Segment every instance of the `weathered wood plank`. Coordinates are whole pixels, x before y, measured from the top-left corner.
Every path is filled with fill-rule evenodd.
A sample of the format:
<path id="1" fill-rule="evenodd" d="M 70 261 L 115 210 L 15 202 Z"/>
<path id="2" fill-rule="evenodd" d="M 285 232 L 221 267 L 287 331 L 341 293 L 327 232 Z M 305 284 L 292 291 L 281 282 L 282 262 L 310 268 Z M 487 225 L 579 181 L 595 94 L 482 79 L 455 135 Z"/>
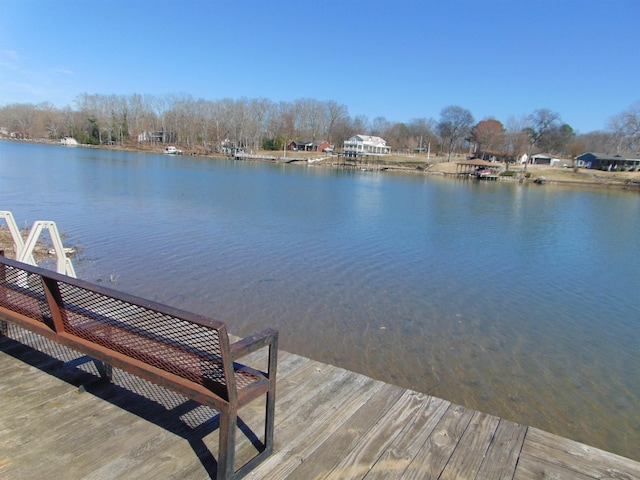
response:
<path id="1" fill-rule="evenodd" d="M 0 432 L 13 432 L 0 440 L 5 454 L 3 463 L 7 465 L 18 463 L 26 466 L 24 474 L 25 479 L 47 476 L 58 467 L 66 478 L 81 478 L 90 473 L 102 462 L 126 465 L 127 472 L 132 471 L 134 464 L 130 460 L 123 462 L 121 458 L 124 444 L 129 446 L 124 451 L 129 455 L 143 447 L 153 454 L 145 461 L 147 469 L 156 462 L 157 452 L 149 448 L 150 440 L 159 435 L 167 437 L 167 446 L 176 443 L 176 436 L 166 429 L 178 424 L 180 420 L 166 421 L 172 415 L 160 403 L 178 408 L 185 403 L 185 399 L 161 388 L 120 372 L 115 378 L 123 376 L 129 380 L 128 388 L 135 383 L 143 384 L 152 400 L 98 380 L 91 393 L 80 393 L 76 387 L 60 379 L 45 375 L 37 369 L 6 355 L 2 360 L 3 365 L 12 364 L 11 370 L 15 376 L 17 397 L 3 395 L 3 415 L 0 419 Z M 154 417 L 164 417 L 158 426 L 152 425 L 158 432 L 150 434 L 150 423 L 131 415 L 136 412 L 145 414 L 153 421 Z M 185 460 L 193 461 L 193 450 L 185 439 L 184 444 L 191 455 L 179 455 Z M 28 462 L 29 457 L 33 458 L 33 450 L 44 452 L 40 456 L 42 461 Z M 41 416 L 33 414 L 39 411 L 48 411 L 47 422 L 43 424 Z M 93 396 L 101 390 L 105 390 L 108 394 L 101 399 Z M 60 449 L 61 442 L 65 448 L 62 454 L 48 454 Z M 128 411 L 118 407 L 128 402 Z M 202 477 L 204 470 L 201 466 L 197 479 Z M 32 390 L 34 394 L 24 397 L 24 393 Z M 159 402 L 157 406 L 152 405 L 155 400 Z M 74 370 L 66 368 L 63 373 Z M 9 379 L 5 375 L 3 383 Z"/>
<path id="2" fill-rule="evenodd" d="M 433 397 L 427 397 L 423 402 L 420 408 L 396 437 L 366 475 L 367 480 L 398 478 L 403 474 L 433 431 L 450 406 L 449 402 Z"/>
<path id="3" fill-rule="evenodd" d="M 287 416 L 288 409 L 298 409 L 300 389 L 309 390 L 314 389 L 314 382 L 327 384 L 336 379 L 336 373 L 337 369 L 306 358 L 291 354 L 285 354 L 283 363 L 278 365 L 278 381 L 276 399 L 276 418 L 275 434 L 276 450 L 281 438 L 280 432 L 282 428 L 280 419 Z M 239 413 L 239 418 L 257 435 L 261 438 L 264 431 L 264 402 L 256 401 L 242 408 Z M 255 456 L 257 451 L 251 441 L 239 430 L 236 435 L 237 449 L 235 467 L 238 468 Z M 218 441 L 218 431 L 216 430 L 203 439 L 196 439 L 195 443 L 212 452 L 217 451 Z M 202 455 L 208 455 L 204 451 Z"/>
<path id="4" fill-rule="evenodd" d="M 557 480 L 594 480 L 594 477 L 580 474 L 574 470 L 563 467 L 546 460 L 533 457 L 527 454 L 521 454 L 513 480 Z"/>
<path id="5" fill-rule="evenodd" d="M 474 411 L 457 405 L 451 405 L 425 443 L 418 452 L 401 478 L 409 480 L 419 480 L 438 479 L 445 468 L 456 446 L 473 417 Z"/>
<path id="6" fill-rule="evenodd" d="M 308 359 L 286 377 L 279 377 L 275 416 L 275 447 L 276 451 L 282 444 L 293 448 L 295 438 L 300 435 L 300 431 L 313 419 L 323 416 L 325 412 L 335 410 L 337 402 L 342 400 L 338 392 L 343 391 L 349 392 L 352 372 L 323 364 Z M 254 402 L 240 410 L 239 417 L 257 434 L 261 435 L 261 420 L 264 416 L 262 402 Z M 237 443 L 236 469 L 252 458 L 256 453 L 255 448 L 245 436 L 238 432 Z M 210 451 L 217 451 L 218 438 L 217 434 L 208 436 L 205 441 Z M 363 378 L 375 385 L 371 379 Z M 359 385 L 351 385 L 355 390 Z M 267 461 L 273 458 L 273 454 Z"/>
<path id="7" fill-rule="evenodd" d="M 286 448 L 275 453 L 255 470 L 255 475 L 265 474 L 264 478 L 286 478 L 302 461 L 350 418 L 382 385 L 374 380 L 352 372 L 348 372 L 338 390 L 333 390 L 311 402 L 305 402 L 304 406 L 289 416 L 281 420 L 279 435 L 282 441 L 286 444 Z M 345 392 L 344 396 L 339 395 L 341 391 Z"/>
<path id="8" fill-rule="evenodd" d="M 491 443 L 475 480 L 487 479 L 485 480 L 507 480 L 513 477 L 528 427 L 505 420 L 500 420 L 493 439 Z"/>
<path id="9" fill-rule="evenodd" d="M 306 395 L 307 398 L 313 396 L 313 384 L 319 385 L 326 380 L 335 379 L 336 375 L 341 371 L 335 367 L 329 366 L 313 360 L 308 361 L 298 365 L 296 369 L 287 374 L 279 372 L 276 394 L 277 399 L 276 408 L 287 408 L 298 403 L 297 397 L 293 392 Z"/>
<path id="10" fill-rule="evenodd" d="M 560 467 L 594 478 L 640 478 L 640 463 L 599 449 L 592 447 L 534 428 L 529 428 L 523 447 L 522 454 L 554 463 Z"/>
<path id="11" fill-rule="evenodd" d="M 528 428 L 437 399 L 378 382 L 358 374 L 283 352 L 278 363 L 275 453 L 247 476 L 254 479 L 271 478 L 305 479 L 336 478 L 345 479 L 404 478 L 411 479 L 448 478 L 501 479 L 597 478 L 640 479 L 640 463 L 532 428 Z M 198 480 L 214 475 L 218 436 L 216 412 L 121 371 L 114 369 L 114 384 L 98 380 L 93 364 L 64 366 L 61 360 L 78 359 L 78 355 L 44 339 L 34 338 L 24 335 L 49 352 L 46 356 L 9 339 L 0 339 L 0 478 L 14 480 L 41 478 L 91 479 L 96 480 L 177 478 Z M 254 402 L 241 410 L 240 418 L 259 434 L 264 415 L 262 402 Z M 238 465 L 252 457 L 256 450 L 242 433 L 238 433 Z M 250 361 L 262 362 L 266 353 L 250 355 Z"/>
<path id="12" fill-rule="evenodd" d="M 86 450 L 82 447 L 69 447 L 80 453 L 73 458 L 67 468 L 69 478 L 97 478 L 104 477 L 106 472 L 108 478 L 121 478 L 125 477 L 134 478 L 132 472 L 138 467 L 149 468 L 158 462 L 158 457 L 162 458 L 164 449 L 174 449 L 179 444 L 179 440 L 172 436 L 169 432 L 154 428 L 142 421 L 135 421 L 126 430 L 115 438 L 113 432 L 109 435 L 98 435 L 101 439 L 86 446 Z M 115 469 L 114 465 L 119 465 L 120 470 Z M 124 445 L 117 446 L 120 441 Z"/>
<path id="13" fill-rule="evenodd" d="M 442 480 L 453 480 L 474 479 L 479 469 L 497 427 L 499 421 L 498 417 L 478 412 L 476 412 L 455 449 L 440 478 Z"/>
<path id="14" fill-rule="evenodd" d="M 380 458 L 402 429 L 415 415 L 419 415 L 428 396 L 411 391 L 406 391 L 402 396 L 372 428 L 359 444 L 347 454 L 343 459 L 325 478 L 329 479 L 362 478 Z"/>
<path id="15" fill-rule="evenodd" d="M 47 397 L 53 397 L 64 394 L 68 389 L 67 387 L 55 382 L 42 382 L 42 372 L 35 367 L 31 367 L 10 357 L 1 363 L 12 367 L 2 374 L 2 381 L 0 385 L 0 391 L 7 400 L 7 408 L 10 408 L 17 403 L 29 403 L 34 407 L 49 399 Z M 18 366 L 26 368 L 15 368 Z"/>
<path id="16" fill-rule="evenodd" d="M 98 402 L 91 395 L 78 393 L 77 389 L 56 378 L 41 374 L 41 383 L 45 385 L 54 383 L 67 390 L 65 394 L 47 398 L 35 407 L 29 403 L 11 402 L 15 408 L 11 415 L 3 415 L 1 419 L 2 449 L 10 464 L 19 465 L 23 473 L 17 478 L 31 478 L 48 477 L 50 471 L 81 468 L 83 452 L 92 452 L 93 457 L 99 451 L 104 455 L 104 449 L 94 448 L 100 445 L 100 438 L 105 431 L 110 432 L 111 424 L 119 417 L 130 426 L 131 420 L 126 412 L 105 402 Z M 112 435 L 105 435 L 115 451 L 121 450 L 121 445 L 113 445 Z M 86 464 L 88 471 L 92 470 L 94 459 Z M 42 413 L 46 413 L 47 422 L 42 422 Z M 38 452 L 38 461 L 32 461 L 35 452 Z M 6 437 L 3 432 L 10 432 Z M 20 369 L 19 363 L 15 368 Z M 64 467 L 70 465 L 74 467 Z"/>
<path id="17" fill-rule="evenodd" d="M 118 480 L 123 478 L 140 479 L 157 479 L 174 478 L 183 480 L 208 478 L 209 474 L 203 465 L 195 459 L 193 449 L 187 440 L 175 437 L 168 432 L 158 431 L 155 435 L 149 436 L 142 442 L 136 445 L 132 445 L 130 450 L 126 451 L 120 450 L 121 455 L 110 458 L 85 476 L 79 477 L 94 480 Z"/>
<path id="18" fill-rule="evenodd" d="M 345 452 L 351 451 L 368 433 L 372 427 L 401 396 L 404 392 L 403 388 L 385 384 L 341 426 L 309 455 L 301 461 L 299 466 L 289 474 L 288 480 L 304 480 L 322 478 L 337 466 Z"/>
<path id="19" fill-rule="evenodd" d="M 62 364 L 61 360 L 48 356 L 28 346 L 15 342 L 11 339 L 0 337 L 0 349 L 8 355 L 12 357 L 20 358 L 24 362 L 32 365 L 37 364 L 39 369 L 50 369 L 58 366 Z M 2 366 L 0 369 L 0 375 L 4 376 L 10 370 L 8 367 Z"/>

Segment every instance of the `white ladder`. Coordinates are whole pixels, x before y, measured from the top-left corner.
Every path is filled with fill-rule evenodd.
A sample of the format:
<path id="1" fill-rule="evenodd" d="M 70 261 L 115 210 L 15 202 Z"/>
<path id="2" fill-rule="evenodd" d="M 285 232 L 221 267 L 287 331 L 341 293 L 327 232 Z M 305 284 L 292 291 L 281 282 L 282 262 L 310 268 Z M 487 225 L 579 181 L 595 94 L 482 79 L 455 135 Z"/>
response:
<path id="1" fill-rule="evenodd" d="M 4 211 L 0 210 L 0 218 L 4 219 L 7 225 L 13 240 L 16 260 L 32 265 L 37 266 L 33 253 L 39 238 L 43 230 L 48 230 L 50 235 L 53 248 L 57 260 L 56 265 L 58 273 L 62 273 L 75 278 L 76 274 L 70 258 L 68 258 L 56 225 L 54 221 L 35 221 L 25 242 L 22 237 L 12 214 L 10 211 Z"/>

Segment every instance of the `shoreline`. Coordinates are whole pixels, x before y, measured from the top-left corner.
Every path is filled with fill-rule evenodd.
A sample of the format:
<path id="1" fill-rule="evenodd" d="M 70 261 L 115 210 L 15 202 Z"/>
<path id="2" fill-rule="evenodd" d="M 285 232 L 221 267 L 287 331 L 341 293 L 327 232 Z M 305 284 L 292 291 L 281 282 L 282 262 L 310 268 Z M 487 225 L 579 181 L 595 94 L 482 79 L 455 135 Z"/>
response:
<path id="1" fill-rule="evenodd" d="M 431 155 L 429 159 L 424 155 L 393 155 L 366 160 L 345 166 L 336 155 L 328 156 L 317 155 L 322 152 L 289 152 L 291 157 L 282 156 L 280 151 L 258 151 L 248 154 L 238 161 L 249 161 L 269 163 L 289 163 L 293 165 L 303 164 L 307 166 L 330 168 L 354 168 L 366 171 L 375 171 L 389 173 L 440 175 L 453 178 L 462 178 L 457 173 L 457 163 L 466 159 L 463 155 L 455 155 L 449 163 L 444 156 Z M 545 165 L 526 165 L 526 171 L 524 165 L 509 165 L 509 170 L 517 173 L 511 177 L 499 177 L 499 181 L 533 183 L 536 178 L 544 177 L 544 181 L 540 186 L 547 184 L 557 185 L 613 188 L 640 192 L 640 172 L 615 172 L 569 167 L 552 167 Z M 7 141 L 22 143 L 33 143 L 70 148 L 95 148 L 99 149 L 143 153 L 163 154 L 164 145 L 135 144 L 131 145 L 88 145 L 66 146 L 50 140 L 27 140 L 1 139 Z M 203 158 L 234 158 L 227 155 L 215 153 L 208 153 L 202 148 L 184 150 L 183 156 L 193 156 Z M 529 178 L 522 178 L 525 172 L 530 174 Z"/>

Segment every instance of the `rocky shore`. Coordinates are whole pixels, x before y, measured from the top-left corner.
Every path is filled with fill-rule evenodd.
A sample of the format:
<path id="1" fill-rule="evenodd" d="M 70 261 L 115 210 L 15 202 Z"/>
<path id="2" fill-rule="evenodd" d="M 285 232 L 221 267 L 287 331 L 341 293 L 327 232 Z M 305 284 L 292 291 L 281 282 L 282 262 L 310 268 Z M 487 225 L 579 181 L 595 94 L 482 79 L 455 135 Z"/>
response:
<path id="1" fill-rule="evenodd" d="M 4 225 L 0 225 L 0 249 L 5 257 L 12 259 L 16 259 L 13 241 L 10 230 Z M 55 258 L 55 254 L 51 252 L 52 246 L 42 241 L 38 241 L 33 252 L 34 256 L 37 261 L 47 258 Z M 21 232 L 24 241 L 26 240 L 28 232 L 26 229 Z M 68 255 L 70 256 L 76 253 L 78 247 L 73 247 Z"/>

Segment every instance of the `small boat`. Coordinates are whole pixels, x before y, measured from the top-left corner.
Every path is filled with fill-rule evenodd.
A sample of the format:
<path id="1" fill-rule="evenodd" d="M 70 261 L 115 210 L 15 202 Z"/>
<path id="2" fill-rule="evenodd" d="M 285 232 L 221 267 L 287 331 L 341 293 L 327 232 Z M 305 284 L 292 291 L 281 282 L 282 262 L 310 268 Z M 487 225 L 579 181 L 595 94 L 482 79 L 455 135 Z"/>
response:
<path id="1" fill-rule="evenodd" d="M 478 179 L 490 177 L 494 174 L 493 173 L 490 169 L 484 168 L 477 168 L 474 173 L 476 177 Z"/>
<path id="2" fill-rule="evenodd" d="M 164 154 L 177 155 L 182 155 L 182 150 L 180 150 L 173 146 L 168 146 L 164 148 Z"/>

